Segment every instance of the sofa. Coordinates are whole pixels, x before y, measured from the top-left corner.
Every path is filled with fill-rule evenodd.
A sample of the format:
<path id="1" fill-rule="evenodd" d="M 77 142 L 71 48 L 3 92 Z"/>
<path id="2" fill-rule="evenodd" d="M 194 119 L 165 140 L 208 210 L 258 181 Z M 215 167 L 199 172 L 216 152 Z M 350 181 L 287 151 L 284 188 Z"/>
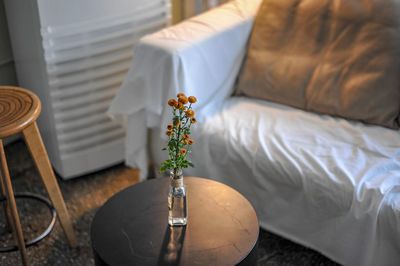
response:
<path id="1" fill-rule="evenodd" d="M 156 168 L 167 156 L 161 150 L 165 145 L 164 129 L 170 120 L 170 113 L 165 102 L 180 91 L 196 96 L 199 101 L 196 110 L 198 121 L 192 132 L 195 142 L 191 156 L 195 167 L 187 169 L 184 174 L 210 178 L 228 184 L 242 193 L 253 205 L 257 213 L 261 227 L 315 250 L 343 265 L 400 265 L 400 132 L 396 130 L 333 116 L 315 113 L 264 100 L 240 96 L 232 96 L 237 78 L 246 54 L 246 47 L 261 0 L 236 0 L 174 26 L 143 38 L 134 48 L 134 56 L 130 70 L 109 109 L 109 114 L 124 123 L 127 131 L 125 156 L 127 165 L 140 168 L 142 180 L 146 179 L 149 159 Z"/>

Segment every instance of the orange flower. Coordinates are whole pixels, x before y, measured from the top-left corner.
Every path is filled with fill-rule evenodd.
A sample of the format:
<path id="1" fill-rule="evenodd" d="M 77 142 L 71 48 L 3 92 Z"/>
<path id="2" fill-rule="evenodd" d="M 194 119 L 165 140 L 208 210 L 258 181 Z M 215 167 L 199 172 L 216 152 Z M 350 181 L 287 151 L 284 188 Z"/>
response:
<path id="1" fill-rule="evenodd" d="M 181 109 L 185 108 L 183 107 L 185 106 L 181 103 L 183 102 L 178 102 L 177 106 L 176 107 L 176 108 Z"/>
<path id="2" fill-rule="evenodd" d="M 197 123 L 197 122 L 196 118 L 192 117 L 194 118 L 191 118 L 191 123 L 193 124 Z"/>
<path id="3" fill-rule="evenodd" d="M 191 145 L 195 142 L 193 140 L 188 138 L 189 139 L 184 139 L 184 144 L 189 145 Z"/>
<path id="4" fill-rule="evenodd" d="M 168 105 L 172 107 L 175 107 L 177 105 L 177 101 L 174 99 L 169 99 L 168 101 Z"/>
<path id="5" fill-rule="evenodd" d="M 172 134 L 172 131 L 168 130 L 167 132 L 166 130 L 166 135 L 169 136 Z"/>
<path id="6" fill-rule="evenodd" d="M 187 153 L 187 150 L 183 148 L 181 150 L 180 148 L 180 153 L 183 155 Z"/>
<path id="7" fill-rule="evenodd" d="M 193 110 L 187 110 L 186 112 L 186 116 L 191 118 L 194 117 L 195 113 Z"/>
<path id="8" fill-rule="evenodd" d="M 170 132 L 173 128 L 173 125 L 171 124 L 170 123 L 167 127 L 167 128 Z"/>
<path id="9" fill-rule="evenodd" d="M 197 102 L 197 98 L 194 96 L 189 96 L 188 99 L 189 102 L 192 103 L 196 103 Z"/>
<path id="10" fill-rule="evenodd" d="M 184 134 L 183 137 L 185 139 L 189 139 L 191 137 L 187 134 Z"/>
<path id="11" fill-rule="evenodd" d="M 178 99 L 179 102 L 183 104 L 187 104 L 188 102 L 188 98 L 185 96 L 180 96 Z"/>
<path id="12" fill-rule="evenodd" d="M 186 97 L 186 95 L 182 92 L 181 92 L 177 94 L 177 98 L 181 97 L 182 96 Z"/>

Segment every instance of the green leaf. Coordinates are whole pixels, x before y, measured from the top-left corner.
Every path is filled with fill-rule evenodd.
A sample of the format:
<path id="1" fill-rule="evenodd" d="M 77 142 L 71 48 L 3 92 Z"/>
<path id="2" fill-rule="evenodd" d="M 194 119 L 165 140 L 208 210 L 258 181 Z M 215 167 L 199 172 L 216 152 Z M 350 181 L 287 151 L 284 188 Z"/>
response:
<path id="1" fill-rule="evenodd" d="M 161 172 L 159 173 L 162 173 L 166 171 L 165 167 L 161 166 L 159 171 Z"/>

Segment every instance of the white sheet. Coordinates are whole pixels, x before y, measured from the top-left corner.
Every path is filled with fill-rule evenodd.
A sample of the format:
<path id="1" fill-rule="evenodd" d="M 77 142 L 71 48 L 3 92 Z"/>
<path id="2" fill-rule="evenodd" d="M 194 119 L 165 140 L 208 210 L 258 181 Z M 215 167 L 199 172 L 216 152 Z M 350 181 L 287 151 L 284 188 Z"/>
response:
<path id="1" fill-rule="evenodd" d="M 209 117 L 193 131 L 196 144 L 193 148 L 192 158 L 196 167 L 185 171 L 186 175 L 203 176 L 218 180 L 234 187 L 242 193 L 251 201 L 257 212 L 262 226 L 295 241 L 318 250 L 333 259 L 346 265 L 400 265 L 400 132 L 375 126 L 366 126 L 360 123 L 309 113 L 285 106 L 263 101 L 234 97 L 225 101 L 220 112 Z M 161 143 L 154 142 L 153 149 L 157 164 L 163 159 L 164 154 L 160 152 Z"/>
<path id="2" fill-rule="evenodd" d="M 232 91 L 232 87 L 242 62 L 248 37 L 250 33 L 253 19 L 261 0 L 236 0 L 182 23 L 143 38 L 135 47 L 133 61 L 127 77 L 112 103 L 108 113 L 120 120 L 131 120 L 126 123 L 127 128 L 126 161 L 127 165 L 141 168 L 141 178 L 144 179 L 147 175 L 146 138 L 147 127 L 166 126 L 168 122 L 170 113 L 165 111 L 167 98 L 174 97 L 180 91 L 196 96 L 200 102 L 195 107 L 200 121 L 207 114 L 213 111 Z M 227 49 L 227 44 L 234 44 Z"/>

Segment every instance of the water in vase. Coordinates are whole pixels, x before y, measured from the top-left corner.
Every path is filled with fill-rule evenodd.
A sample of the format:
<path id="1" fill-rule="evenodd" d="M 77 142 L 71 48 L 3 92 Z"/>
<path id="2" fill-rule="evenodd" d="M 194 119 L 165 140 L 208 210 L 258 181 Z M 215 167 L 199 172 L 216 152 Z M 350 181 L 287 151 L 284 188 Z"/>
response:
<path id="1" fill-rule="evenodd" d="M 186 191 L 185 187 L 182 182 L 180 185 L 171 186 L 170 189 L 168 197 L 168 204 L 169 212 L 168 221 L 169 225 L 174 226 L 182 226 L 187 224 L 187 204 Z"/>

